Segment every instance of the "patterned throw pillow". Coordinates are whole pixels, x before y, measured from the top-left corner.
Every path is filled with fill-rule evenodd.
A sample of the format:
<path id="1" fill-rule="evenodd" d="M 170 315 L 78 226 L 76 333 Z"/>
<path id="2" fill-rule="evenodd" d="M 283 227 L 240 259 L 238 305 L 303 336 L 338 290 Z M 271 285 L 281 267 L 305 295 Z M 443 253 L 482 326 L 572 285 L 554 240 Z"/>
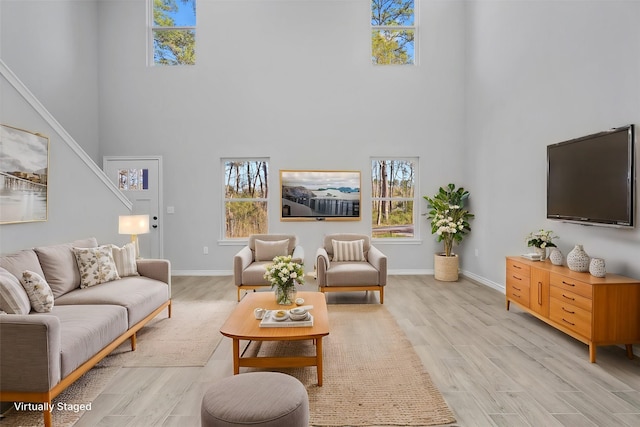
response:
<path id="1" fill-rule="evenodd" d="M 54 304 L 54 300 L 52 291 L 46 280 L 36 273 L 28 270 L 23 272 L 21 283 L 28 295 L 32 309 L 39 313 L 50 312 L 52 309 Z"/>
<path id="2" fill-rule="evenodd" d="M 364 255 L 363 249 L 364 241 L 363 239 L 351 241 L 332 240 L 333 254 L 333 260 L 338 262 L 343 261 L 366 261 Z"/>
<path id="3" fill-rule="evenodd" d="M 284 256 L 288 254 L 289 239 L 284 239 L 286 240 L 272 241 L 255 240 L 255 261 L 271 261 L 277 256 Z"/>
<path id="4" fill-rule="evenodd" d="M 31 309 L 31 304 L 28 296 L 24 288 L 15 276 L 5 269 L 0 267 L 0 310 L 10 314 L 28 314 Z"/>
<path id="5" fill-rule="evenodd" d="M 112 253 L 118 274 L 120 277 L 135 276 L 139 275 L 137 268 L 135 244 L 131 242 L 126 244 L 121 248 L 115 245 L 111 245 Z"/>
<path id="6" fill-rule="evenodd" d="M 107 282 L 120 279 L 113 257 L 111 247 L 103 245 L 96 248 L 73 248 L 74 254 L 76 258 L 80 274 L 80 287 L 85 288 Z"/>

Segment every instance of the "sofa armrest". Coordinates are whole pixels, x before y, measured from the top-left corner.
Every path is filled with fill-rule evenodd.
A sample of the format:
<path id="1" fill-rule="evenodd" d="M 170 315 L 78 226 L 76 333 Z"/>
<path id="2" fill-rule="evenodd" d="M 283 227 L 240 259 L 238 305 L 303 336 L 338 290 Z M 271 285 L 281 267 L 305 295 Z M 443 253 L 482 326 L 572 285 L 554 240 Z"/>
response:
<path id="1" fill-rule="evenodd" d="M 171 297 L 171 265 L 169 260 L 163 259 L 137 259 L 137 267 L 138 273 L 142 276 L 157 280 L 166 283 L 169 288 L 169 297 Z"/>
<path id="2" fill-rule="evenodd" d="M 319 248 L 316 252 L 316 273 L 317 277 L 316 278 L 318 286 L 324 286 L 326 283 L 326 271 L 330 266 L 330 262 L 329 257 L 327 251 L 323 248 Z"/>
<path id="3" fill-rule="evenodd" d="M 42 314 L 20 315 L 9 314 L 0 316 L 0 365 L 2 369 L 2 375 L 0 375 L 0 390 L 8 392 L 46 392 L 61 381 L 61 328 L 59 318 L 53 315 Z"/>
<path id="4" fill-rule="evenodd" d="M 234 257 L 234 281 L 236 286 L 242 285 L 242 273 L 253 261 L 253 254 L 251 250 L 248 246 L 244 246 Z"/>
<path id="5" fill-rule="evenodd" d="M 302 246 L 299 245 L 294 248 L 292 255 L 292 260 L 293 262 L 297 262 L 301 264 L 304 264 L 304 250 Z"/>
<path id="6" fill-rule="evenodd" d="M 368 252 L 368 262 L 372 265 L 378 270 L 379 274 L 379 283 L 382 287 L 386 285 L 387 277 L 387 256 L 383 254 L 380 250 L 373 246 L 371 246 Z"/>

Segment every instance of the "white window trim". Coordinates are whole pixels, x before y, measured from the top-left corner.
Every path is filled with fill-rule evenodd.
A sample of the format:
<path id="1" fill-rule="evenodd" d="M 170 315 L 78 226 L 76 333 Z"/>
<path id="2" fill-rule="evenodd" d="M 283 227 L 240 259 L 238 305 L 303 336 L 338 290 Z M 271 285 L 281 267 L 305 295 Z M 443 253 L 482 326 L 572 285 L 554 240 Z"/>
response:
<path id="1" fill-rule="evenodd" d="M 231 238 L 226 237 L 226 230 L 225 226 L 226 220 L 226 213 L 225 206 L 228 201 L 247 202 L 265 202 L 267 205 L 267 228 L 270 222 L 269 198 L 244 198 L 240 199 L 234 198 L 230 199 L 226 197 L 225 181 L 226 177 L 226 163 L 230 161 L 239 161 L 243 162 L 254 161 L 261 161 L 266 162 L 269 168 L 269 175 L 268 180 L 271 181 L 270 158 L 266 157 L 226 157 L 221 159 L 221 181 L 222 189 L 221 193 L 222 201 L 220 208 L 221 215 L 220 228 L 220 236 L 219 243 L 229 245 L 246 243 L 248 241 L 248 237 Z"/>
<path id="2" fill-rule="evenodd" d="M 414 162 L 414 198 L 402 198 L 398 197 L 394 198 L 388 197 L 383 198 L 371 196 L 370 204 L 373 204 L 374 200 L 403 201 L 413 201 L 413 220 L 414 230 L 413 237 L 396 237 L 392 238 L 386 237 L 372 237 L 372 242 L 379 244 L 420 244 L 422 241 L 420 232 L 419 211 L 419 203 L 421 198 L 419 188 L 420 159 L 419 156 L 412 157 L 412 156 L 403 157 L 389 156 L 377 156 L 369 158 L 369 166 L 374 161 L 386 160 L 409 161 Z M 373 236 L 373 223 L 369 221 L 370 235 Z M 369 184 L 370 186 L 373 178 L 370 171 L 369 176 Z M 368 169 L 371 171 L 371 167 Z"/>
<path id="3" fill-rule="evenodd" d="M 195 34 L 195 42 L 197 47 L 197 26 L 173 26 L 169 27 L 163 26 L 154 26 L 153 13 L 154 7 L 153 0 L 146 0 L 146 13 L 147 35 L 147 44 L 146 42 L 147 50 L 146 54 L 147 60 L 147 66 L 152 67 L 159 66 L 155 63 L 154 54 L 155 53 L 154 46 L 154 30 L 193 30 Z M 197 8 L 196 10 L 196 23 L 197 21 Z M 174 66 L 183 66 L 182 64 Z"/>
<path id="4" fill-rule="evenodd" d="M 418 20 L 419 14 L 419 0 L 414 0 L 414 24 L 411 26 L 393 26 L 389 25 L 383 26 L 370 24 L 369 39 L 370 52 L 372 48 L 371 35 L 372 31 L 377 30 L 402 31 L 403 30 L 414 30 L 414 39 L 413 43 L 414 51 L 414 60 L 413 64 L 395 64 L 402 66 L 417 66 L 419 62 L 418 55 L 419 51 L 418 46 L 418 28 L 419 24 Z M 382 66 L 384 65 L 374 63 L 370 61 L 372 66 Z M 371 7 L 369 8 L 369 12 L 371 15 Z M 371 16 L 369 16 L 369 21 L 371 21 Z M 371 1 L 370 1 L 370 7 L 371 6 Z"/>

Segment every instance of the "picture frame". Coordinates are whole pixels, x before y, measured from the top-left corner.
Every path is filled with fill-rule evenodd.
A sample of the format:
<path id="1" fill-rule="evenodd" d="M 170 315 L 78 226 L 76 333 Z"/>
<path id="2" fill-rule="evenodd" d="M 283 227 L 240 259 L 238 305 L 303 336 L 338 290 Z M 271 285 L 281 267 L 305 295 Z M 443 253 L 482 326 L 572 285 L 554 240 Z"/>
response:
<path id="1" fill-rule="evenodd" d="M 361 171 L 305 170 L 280 170 L 281 208 L 281 221 L 320 221 L 324 220 L 337 221 L 357 221 L 361 219 Z"/>
<path id="2" fill-rule="evenodd" d="M 5 224 L 42 221 L 48 221 L 48 180 L 49 158 L 49 138 L 40 134 L 6 125 L 0 125 L 0 224 Z"/>

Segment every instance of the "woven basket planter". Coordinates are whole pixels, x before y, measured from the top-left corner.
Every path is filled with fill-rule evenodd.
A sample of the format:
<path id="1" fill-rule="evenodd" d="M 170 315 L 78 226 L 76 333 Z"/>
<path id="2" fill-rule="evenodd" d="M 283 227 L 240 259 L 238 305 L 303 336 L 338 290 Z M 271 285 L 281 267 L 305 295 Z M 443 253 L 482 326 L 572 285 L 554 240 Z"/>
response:
<path id="1" fill-rule="evenodd" d="M 434 276 L 436 280 L 443 281 L 458 281 L 459 259 L 458 255 L 454 255 L 449 257 L 445 256 L 442 254 L 434 254 Z"/>

